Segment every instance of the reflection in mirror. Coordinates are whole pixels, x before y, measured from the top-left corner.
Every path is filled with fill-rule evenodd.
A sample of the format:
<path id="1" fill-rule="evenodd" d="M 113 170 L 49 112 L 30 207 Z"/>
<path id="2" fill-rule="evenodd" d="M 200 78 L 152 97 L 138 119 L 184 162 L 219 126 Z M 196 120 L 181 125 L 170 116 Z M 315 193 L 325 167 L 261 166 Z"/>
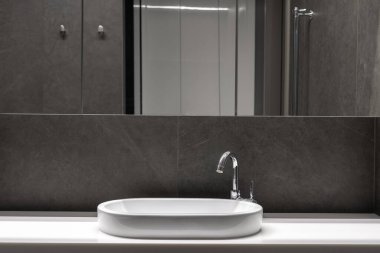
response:
<path id="1" fill-rule="evenodd" d="M 270 74 L 264 67 L 264 62 L 273 67 L 274 63 L 267 59 L 263 49 L 266 42 L 270 41 L 261 25 L 268 14 L 264 15 L 267 2 L 277 2 L 282 9 L 281 1 L 265 0 L 138 0 L 131 1 L 117 0 L 34 0 L 24 1 L 0 0 L 0 25 L 3 31 L 0 37 L 0 113 L 107 114 L 180 115 L 256 115 L 281 113 L 281 75 L 277 75 L 277 80 L 269 78 Z M 277 39 L 278 49 L 282 43 Z M 276 55 L 281 58 L 281 50 Z M 282 63 L 277 59 L 277 67 Z"/>
<path id="2" fill-rule="evenodd" d="M 141 61 L 141 79 L 136 81 L 136 92 L 142 92 L 134 97 L 142 100 L 136 99 L 135 112 L 149 115 L 254 115 L 254 108 L 255 20 L 255 8 L 254 1 L 242 1 L 240 6 L 243 14 L 237 15 L 237 0 L 180 0 L 142 0 L 141 5 L 135 4 L 135 7 L 141 16 L 141 24 L 135 23 L 135 31 L 140 29 Z M 247 69 L 236 75 L 238 54 L 244 49 L 245 55 L 239 60 Z M 238 45 L 239 39 L 244 33 L 244 44 Z M 237 50 L 238 46 L 245 47 Z"/>
<path id="3" fill-rule="evenodd" d="M 285 114 L 296 115 L 325 116 L 380 116 L 379 53 L 379 33 L 380 1 L 374 0 L 363 1 L 357 0 L 334 1 L 328 0 L 286 0 L 284 9 L 285 39 L 284 54 L 285 58 L 284 87 L 284 101 Z"/>
<path id="4" fill-rule="evenodd" d="M 1 30 L 0 43 L 0 113 L 50 113 L 69 114 L 92 113 L 125 113 L 124 76 L 126 81 L 130 77 L 127 60 L 124 64 L 124 59 L 132 59 L 128 52 L 133 51 L 133 40 L 124 39 L 124 31 L 128 31 L 129 23 L 133 24 L 133 11 L 123 7 L 123 0 L 0 0 L 0 26 Z M 99 26 L 104 28 L 104 34 L 99 33 Z M 124 47 L 126 49 L 125 58 L 123 52 Z"/>
<path id="5" fill-rule="evenodd" d="M 139 0 L 134 1 L 135 16 L 135 74 L 134 93 L 134 114 L 153 115 L 216 115 L 228 116 L 281 115 L 281 84 L 282 12 L 282 2 L 277 0 Z M 263 50 L 267 45 L 269 50 Z M 274 27 L 269 32 L 269 27 Z"/>
<path id="6" fill-rule="evenodd" d="M 380 3 L 376 0 L 159 0 L 0 0 L 0 113 L 107 114 L 162 115 L 215 115 L 238 116 L 269 115 L 332 116 L 380 116 L 380 75 L 378 42 L 380 9 Z"/>
<path id="7" fill-rule="evenodd" d="M 112 114 L 157 115 L 240 115 L 361 116 L 380 116 L 380 76 L 378 36 L 379 31 L 380 3 L 376 0 L 124 0 L 0 0 L 0 113 Z"/>

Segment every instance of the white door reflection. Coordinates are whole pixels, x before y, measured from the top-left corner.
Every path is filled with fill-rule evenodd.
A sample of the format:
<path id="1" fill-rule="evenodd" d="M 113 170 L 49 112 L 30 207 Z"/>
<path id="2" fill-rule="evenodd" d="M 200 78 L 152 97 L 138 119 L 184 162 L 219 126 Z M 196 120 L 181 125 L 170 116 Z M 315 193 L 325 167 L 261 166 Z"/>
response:
<path id="1" fill-rule="evenodd" d="M 141 0 L 141 54 L 141 77 L 136 84 L 136 90 L 141 90 L 141 111 L 143 115 L 235 115 L 237 111 L 237 99 L 238 95 L 236 69 L 236 49 L 237 35 L 236 0 Z M 250 71 L 251 80 L 244 79 L 241 83 L 244 94 L 250 100 L 242 104 L 248 108 L 242 109 L 243 115 L 253 115 L 254 83 L 254 55 L 246 52 L 253 67 Z M 252 36 L 254 40 L 254 26 L 250 26 Z M 254 11 L 250 11 L 251 16 L 249 20 L 254 20 Z M 254 52 L 254 44 L 250 46 L 250 50 Z M 139 8 L 139 4 L 134 7 Z"/>

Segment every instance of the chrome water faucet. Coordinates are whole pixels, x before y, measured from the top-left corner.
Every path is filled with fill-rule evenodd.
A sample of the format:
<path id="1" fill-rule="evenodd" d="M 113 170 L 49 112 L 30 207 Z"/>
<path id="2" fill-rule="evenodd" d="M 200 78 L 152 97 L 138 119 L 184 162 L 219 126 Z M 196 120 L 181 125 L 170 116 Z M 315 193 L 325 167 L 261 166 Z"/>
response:
<path id="1" fill-rule="evenodd" d="M 227 162 L 228 158 L 230 158 L 232 162 L 233 172 L 232 191 L 231 189 L 230 195 L 231 199 L 236 200 L 240 200 L 247 201 L 255 203 L 257 203 L 257 202 L 254 198 L 254 183 L 252 179 L 250 183 L 249 195 L 250 195 L 248 199 L 245 199 L 241 198 L 238 182 L 239 178 L 239 171 L 237 157 L 233 152 L 227 151 L 221 157 L 218 164 L 216 172 L 222 174 Z"/>
<path id="2" fill-rule="evenodd" d="M 238 185 L 239 175 L 238 163 L 237 158 L 235 154 L 229 151 L 226 151 L 221 157 L 218 164 L 216 172 L 222 174 L 224 169 L 225 168 L 227 159 L 230 158 L 232 162 L 233 170 L 233 174 L 232 189 L 230 194 L 231 198 L 232 199 L 237 200 L 235 199 L 240 199 L 240 193 Z"/>

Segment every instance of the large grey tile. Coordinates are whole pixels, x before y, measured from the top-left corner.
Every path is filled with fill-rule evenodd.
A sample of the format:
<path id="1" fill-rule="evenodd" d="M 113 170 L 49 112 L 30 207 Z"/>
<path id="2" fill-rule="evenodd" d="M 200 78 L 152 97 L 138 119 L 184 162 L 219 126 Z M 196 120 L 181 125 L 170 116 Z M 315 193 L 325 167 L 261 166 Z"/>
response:
<path id="1" fill-rule="evenodd" d="M 47 0 L 37 1 L 21 0 L 17 1 L 3 0 L 0 3 L 0 24 L 3 34 L 0 38 L 0 78 L 1 82 L 0 93 L 0 112 L 14 113 L 81 113 L 81 36 L 82 32 L 81 19 L 82 6 L 79 0 Z M 68 31 L 66 38 L 62 40 L 59 30 L 61 24 L 65 26 Z"/>
<path id="2" fill-rule="evenodd" d="M 379 66 L 380 54 L 379 40 L 380 32 L 380 2 L 377 0 L 359 0 L 358 37 L 358 64 L 357 99 L 357 115 L 366 116 L 370 115 L 375 116 L 380 116 L 380 88 L 379 84 L 380 78 L 380 64 Z"/>
<path id="3" fill-rule="evenodd" d="M 226 175 L 219 175 L 215 173 L 215 167 L 220 156 L 226 149 L 236 152 L 239 158 L 241 187 L 243 195 L 247 196 L 249 183 L 252 178 L 255 182 L 255 196 L 263 206 L 266 212 L 371 212 L 373 208 L 372 196 L 373 192 L 372 184 L 373 180 L 373 119 L 363 118 L 255 118 L 181 117 L 179 121 L 179 193 L 181 197 L 228 197 L 228 193 L 231 188 L 232 170 L 226 169 Z"/>
<path id="4" fill-rule="evenodd" d="M 164 117 L 92 116 L 52 116 L 0 115 L 0 183 L 0 210 L 52 210 L 95 211 L 96 205 L 101 202 L 112 199 L 132 197 L 177 197 L 177 119 Z"/>
<path id="5" fill-rule="evenodd" d="M 316 14 L 310 23 L 307 18 L 301 18 L 300 39 L 300 60 L 299 64 L 300 74 L 300 110 L 302 115 L 321 116 L 352 116 L 356 115 L 355 109 L 356 89 L 356 65 L 357 43 L 357 0 L 305 0 L 303 1 L 294 1 L 302 8 L 307 8 L 313 10 Z"/>
<path id="6" fill-rule="evenodd" d="M 355 118 L 241 118 L 237 119 L 236 140 L 241 147 L 237 150 L 241 158 L 242 167 L 252 170 L 256 185 L 256 196 L 259 202 L 263 204 L 265 211 L 270 212 L 372 212 L 373 150 L 373 119 Z"/>
<path id="7" fill-rule="evenodd" d="M 125 95 L 124 82 L 124 33 L 123 4 L 123 0 L 84 0 L 83 3 L 83 63 L 83 113 L 95 113 L 120 114 L 124 112 Z M 105 35 L 104 37 L 99 36 L 98 29 L 99 24 L 104 27 Z"/>
<path id="8" fill-rule="evenodd" d="M 235 139 L 234 133 L 235 123 L 235 118 L 231 117 L 179 117 L 179 159 L 178 163 L 179 171 L 179 195 L 182 197 L 211 197 L 228 198 L 232 183 L 232 168 L 230 162 L 223 175 L 217 174 L 216 169 L 220 156 L 227 150 L 234 152 L 238 149 L 239 145 Z M 241 168 L 240 182 L 243 187 L 245 180 L 250 178 L 248 171 Z M 247 196 L 247 192 L 243 193 Z"/>

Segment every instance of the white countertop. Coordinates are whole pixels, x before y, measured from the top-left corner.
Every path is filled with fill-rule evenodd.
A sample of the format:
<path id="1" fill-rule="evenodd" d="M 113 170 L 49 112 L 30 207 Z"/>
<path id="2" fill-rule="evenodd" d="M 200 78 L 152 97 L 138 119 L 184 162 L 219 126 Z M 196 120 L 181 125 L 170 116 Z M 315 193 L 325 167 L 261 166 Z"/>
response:
<path id="1" fill-rule="evenodd" d="M 264 218 L 262 230 L 259 234 L 244 238 L 224 240 L 147 240 L 120 238 L 107 235 L 99 231 L 97 225 L 97 221 L 95 217 L 27 217 L 5 216 L 0 217 L 0 244 L 5 243 L 16 243 L 20 244 L 27 243 L 50 244 L 118 244 L 141 245 L 285 245 L 376 245 L 380 245 L 380 218 L 373 216 L 340 219 L 336 218 Z"/>

